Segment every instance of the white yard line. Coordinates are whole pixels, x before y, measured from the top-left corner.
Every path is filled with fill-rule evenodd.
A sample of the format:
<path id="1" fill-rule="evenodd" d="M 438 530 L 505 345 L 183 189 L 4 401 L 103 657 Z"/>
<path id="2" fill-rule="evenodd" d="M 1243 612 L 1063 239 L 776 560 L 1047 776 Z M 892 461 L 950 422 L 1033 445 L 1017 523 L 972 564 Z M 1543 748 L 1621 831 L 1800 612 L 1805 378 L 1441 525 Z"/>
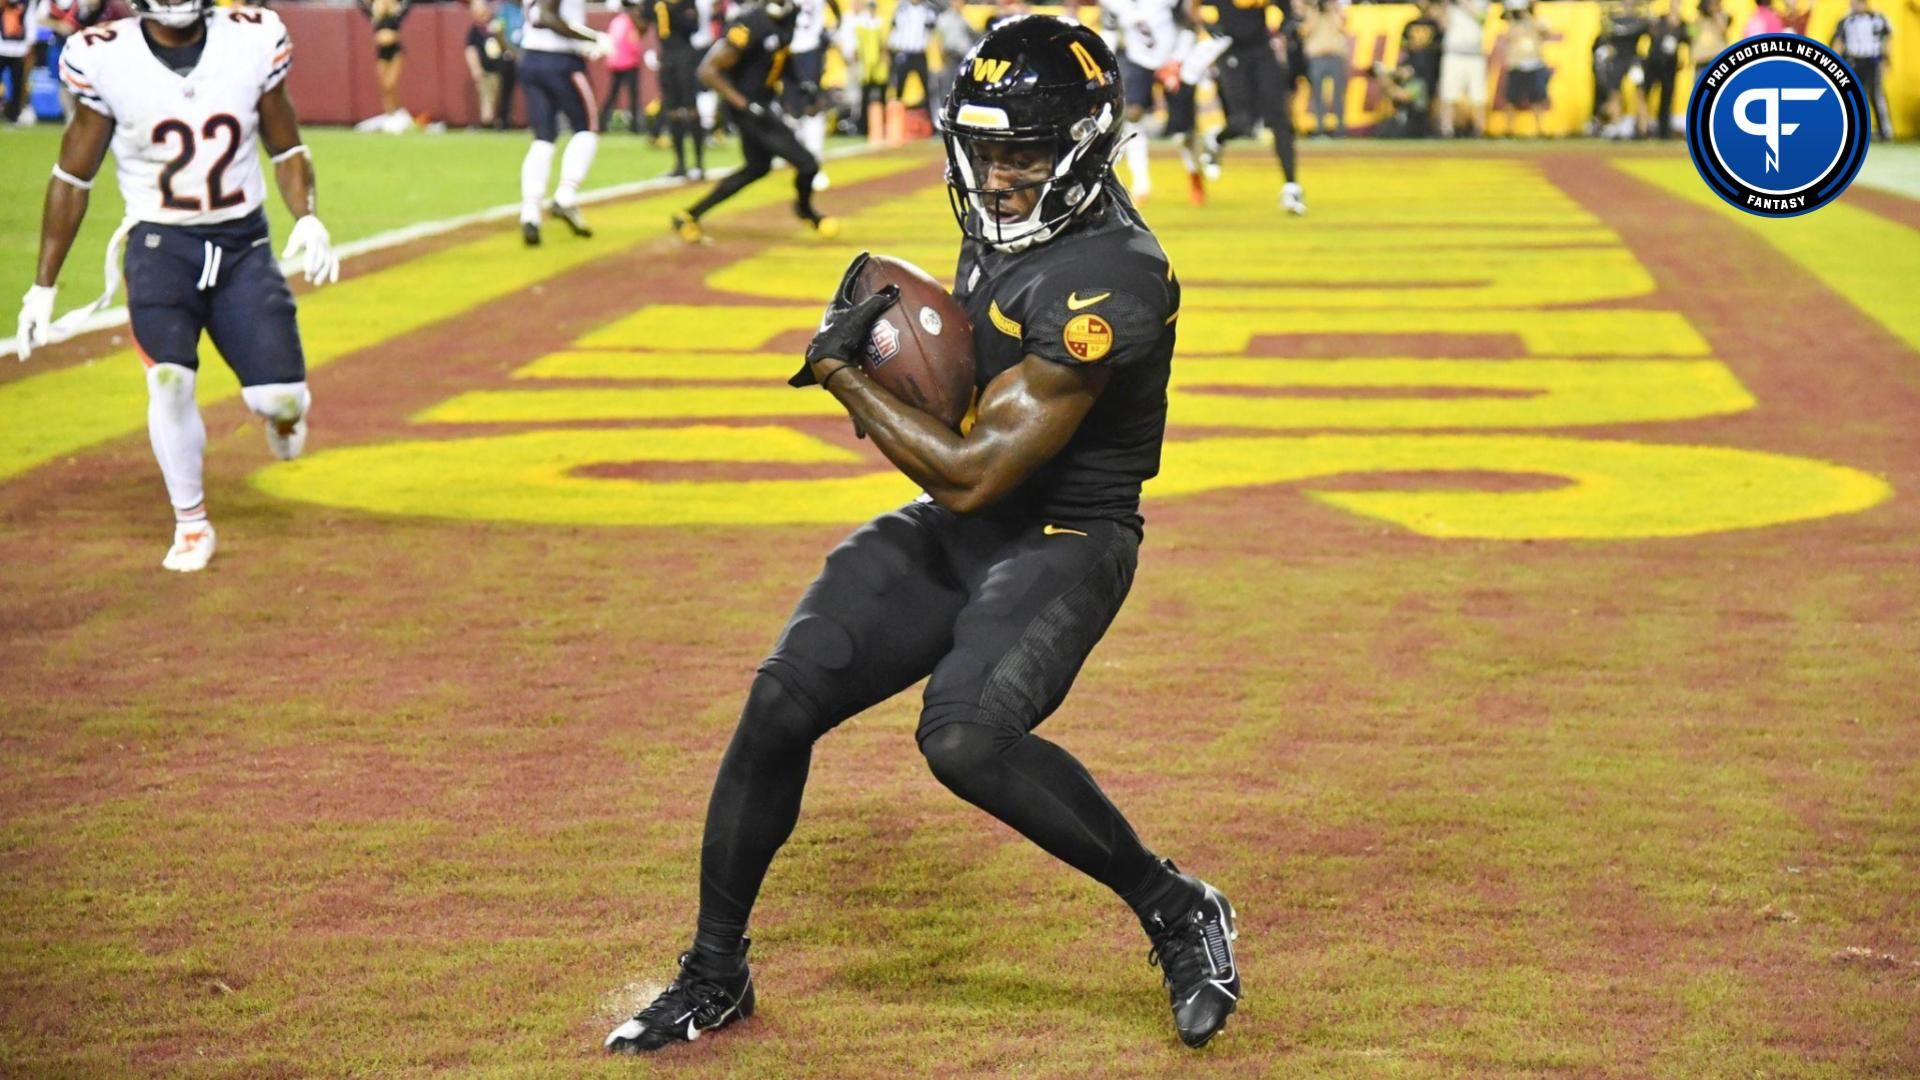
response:
<path id="1" fill-rule="evenodd" d="M 469 226 L 518 218 L 520 203 L 514 202 L 454 217 L 410 225 L 339 245 L 333 249 L 344 265 L 349 259 L 449 233 Z M 582 204 L 591 204 L 690 185 L 695 182 L 669 176 L 612 185 L 581 192 L 578 201 Z M 127 308 L 120 306 L 99 311 L 64 340 L 126 324 Z M 872 153 L 876 148 L 862 144 L 829 150 L 824 156 L 830 160 Z M 17 350 L 16 339 L 9 333 L 0 343 L 0 358 L 13 356 Z M 720 179 L 736 171 L 738 165 L 705 172 L 702 183 Z M 280 270 L 291 280 L 299 269 L 301 259 L 280 261 Z M 786 163 L 780 162 L 779 169 L 787 169 Z"/>

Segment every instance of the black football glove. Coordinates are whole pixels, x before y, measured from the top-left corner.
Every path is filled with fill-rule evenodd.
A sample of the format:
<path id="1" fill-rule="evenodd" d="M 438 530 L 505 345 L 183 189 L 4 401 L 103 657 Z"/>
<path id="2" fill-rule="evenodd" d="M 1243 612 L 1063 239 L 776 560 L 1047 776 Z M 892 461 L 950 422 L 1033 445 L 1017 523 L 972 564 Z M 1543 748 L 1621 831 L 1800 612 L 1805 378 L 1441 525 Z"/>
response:
<path id="1" fill-rule="evenodd" d="M 851 293 L 870 256 L 862 251 L 850 264 L 825 313 L 819 330 L 807 348 L 802 366 L 788 381 L 794 388 L 817 384 L 811 365 L 820 359 L 836 358 L 859 367 L 868 354 L 868 343 L 874 323 L 899 298 L 899 287 L 890 284 L 868 297 L 857 302 L 851 299 Z"/>

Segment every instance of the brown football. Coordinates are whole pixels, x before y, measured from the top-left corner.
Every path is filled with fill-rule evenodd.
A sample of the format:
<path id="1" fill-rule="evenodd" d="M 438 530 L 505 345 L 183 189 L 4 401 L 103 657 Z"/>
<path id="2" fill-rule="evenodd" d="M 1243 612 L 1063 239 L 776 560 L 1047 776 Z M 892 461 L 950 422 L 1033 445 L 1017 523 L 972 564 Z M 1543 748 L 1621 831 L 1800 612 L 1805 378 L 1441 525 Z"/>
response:
<path id="1" fill-rule="evenodd" d="M 934 278 L 910 262 L 883 255 L 873 255 L 863 267 L 851 290 L 854 301 L 866 298 L 890 283 L 900 288 L 900 298 L 875 325 L 861 369 L 871 378 L 903 401 L 936 417 L 956 432 L 972 405 L 975 373 L 971 326 L 963 307 Z"/>

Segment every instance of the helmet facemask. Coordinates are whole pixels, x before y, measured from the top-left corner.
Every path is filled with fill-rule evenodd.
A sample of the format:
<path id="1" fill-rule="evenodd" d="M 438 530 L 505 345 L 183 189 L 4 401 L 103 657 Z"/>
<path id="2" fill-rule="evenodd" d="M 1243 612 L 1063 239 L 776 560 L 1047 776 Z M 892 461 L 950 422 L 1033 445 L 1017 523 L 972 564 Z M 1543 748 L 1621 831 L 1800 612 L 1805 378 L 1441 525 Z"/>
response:
<path id="1" fill-rule="evenodd" d="M 1103 108 L 1099 117 L 1085 117 L 1071 125 L 1064 138 L 1010 131 L 970 130 L 950 121 L 943 129 L 948 159 L 947 180 L 951 207 L 964 235 L 1004 252 L 1017 252 L 1053 238 L 1075 216 L 1096 203 L 1120 142 L 1111 137 L 1118 120 L 1111 108 Z M 992 147 L 1034 148 L 1053 162 L 1046 174 L 997 188 L 986 188 Z M 1013 217 L 1005 204 L 1028 191 L 1038 191 L 1028 212 Z M 972 109 L 960 108 L 956 116 L 963 117 Z"/>
<path id="2" fill-rule="evenodd" d="M 205 18 L 211 6 L 210 0 L 133 0 L 133 6 L 141 18 L 174 29 L 187 29 Z"/>

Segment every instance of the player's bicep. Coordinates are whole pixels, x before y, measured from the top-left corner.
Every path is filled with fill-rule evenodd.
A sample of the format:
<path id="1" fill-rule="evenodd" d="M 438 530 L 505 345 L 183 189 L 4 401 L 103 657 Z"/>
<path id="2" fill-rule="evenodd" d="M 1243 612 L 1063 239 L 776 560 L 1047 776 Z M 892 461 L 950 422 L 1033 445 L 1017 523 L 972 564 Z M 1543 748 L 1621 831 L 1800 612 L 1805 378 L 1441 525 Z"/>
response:
<path id="1" fill-rule="evenodd" d="M 980 456 L 984 501 L 991 501 L 1012 490 L 1066 446 L 1104 389 L 1111 371 L 1096 367 L 1068 367 L 1032 354 L 991 381 L 982 393 L 966 440 Z"/>
<path id="2" fill-rule="evenodd" d="M 277 155 L 301 143 L 297 117 L 284 81 L 263 94 L 258 104 L 260 137 L 269 155 Z"/>
<path id="3" fill-rule="evenodd" d="M 733 42 L 733 35 L 730 30 L 728 36 L 716 42 L 701 61 L 697 73 L 702 84 L 718 90 L 720 81 L 726 79 L 727 75 L 739 62 L 741 55 L 739 49 Z"/>

